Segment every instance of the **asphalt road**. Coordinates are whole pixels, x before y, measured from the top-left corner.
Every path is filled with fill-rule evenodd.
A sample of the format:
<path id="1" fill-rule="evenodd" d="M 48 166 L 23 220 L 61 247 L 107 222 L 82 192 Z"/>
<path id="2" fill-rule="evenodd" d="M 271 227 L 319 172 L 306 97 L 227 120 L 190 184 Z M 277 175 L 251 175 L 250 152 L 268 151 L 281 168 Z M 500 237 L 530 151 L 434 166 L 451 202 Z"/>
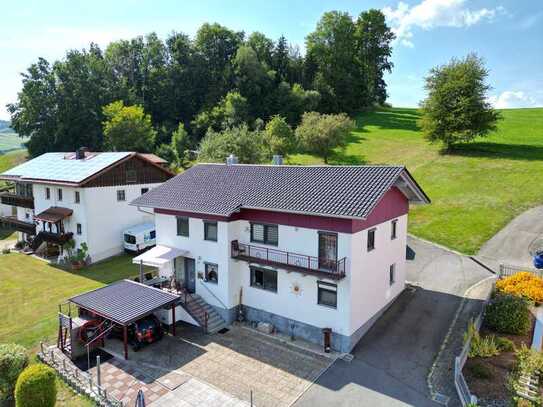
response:
<path id="1" fill-rule="evenodd" d="M 429 399 L 426 377 L 445 336 L 463 295 L 468 287 L 487 277 L 489 273 L 470 259 L 442 249 L 431 244 L 409 238 L 408 255 L 408 280 L 416 286 L 414 290 L 406 289 L 352 351 L 355 357 L 352 362 L 337 360 L 296 403 L 295 407 L 341 406 L 432 406 L 439 405 Z"/>

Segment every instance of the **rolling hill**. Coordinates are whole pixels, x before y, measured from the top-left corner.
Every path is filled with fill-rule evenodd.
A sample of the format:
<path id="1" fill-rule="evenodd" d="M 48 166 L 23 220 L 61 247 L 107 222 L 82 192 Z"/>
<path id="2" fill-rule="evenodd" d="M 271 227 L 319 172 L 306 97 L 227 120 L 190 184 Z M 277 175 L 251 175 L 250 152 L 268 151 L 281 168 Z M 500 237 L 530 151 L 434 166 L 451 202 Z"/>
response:
<path id="1" fill-rule="evenodd" d="M 527 209 L 543 203 L 543 109 L 515 109 L 502 111 L 503 119 L 499 124 L 497 131 L 488 137 L 463 146 L 451 154 L 442 154 L 439 145 L 431 145 L 424 139 L 417 122 L 420 116 L 418 109 L 394 108 L 359 115 L 357 119 L 358 129 L 351 134 L 346 149 L 338 150 L 330 160 L 330 164 L 349 164 L 380 163 L 405 165 L 432 199 L 432 204 L 413 208 L 410 214 L 410 232 L 414 234 L 468 254 L 474 254 L 491 237 L 517 215 Z M 289 162 L 299 164 L 320 163 L 321 159 L 308 155 L 295 155 L 289 158 Z"/>

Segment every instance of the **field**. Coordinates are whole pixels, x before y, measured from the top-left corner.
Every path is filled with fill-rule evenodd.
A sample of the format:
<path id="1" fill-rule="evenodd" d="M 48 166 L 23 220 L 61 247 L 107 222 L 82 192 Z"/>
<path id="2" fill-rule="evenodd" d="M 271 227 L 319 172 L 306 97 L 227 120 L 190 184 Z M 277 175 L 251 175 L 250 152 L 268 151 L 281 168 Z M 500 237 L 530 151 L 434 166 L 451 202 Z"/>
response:
<path id="1" fill-rule="evenodd" d="M 15 133 L 10 130 L 12 129 L 4 129 L 0 131 L 0 154 L 4 154 L 7 152 L 24 149 L 24 143 L 26 139 L 20 137 Z"/>
<path id="2" fill-rule="evenodd" d="M 543 109 L 519 109 L 502 111 L 503 119 L 499 124 L 499 130 L 489 137 L 461 147 L 451 154 L 442 154 L 440 145 L 431 145 L 424 139 L 417 122 L 420 116 L 416 109 L 395 108 L 376 112 L 361 114 L 357 119 L 358 128 L 350 136 L 347 148 L 335 152 L 330 164 L 371 164 L 380 163 L 405 165 L 432 199 L 432 205 L 414 207 L 410 213 L 410 232 L 423 238 L 434 241 L 468 254 L 473 254 L 491 237 L 517 215 L 527 209 L 543 203 L 543 192 L 540 187 L 543 183 Z M 299 164 L 320 163 L 320 159 L 307 155 L 290 156 L 289 162 Z"/>

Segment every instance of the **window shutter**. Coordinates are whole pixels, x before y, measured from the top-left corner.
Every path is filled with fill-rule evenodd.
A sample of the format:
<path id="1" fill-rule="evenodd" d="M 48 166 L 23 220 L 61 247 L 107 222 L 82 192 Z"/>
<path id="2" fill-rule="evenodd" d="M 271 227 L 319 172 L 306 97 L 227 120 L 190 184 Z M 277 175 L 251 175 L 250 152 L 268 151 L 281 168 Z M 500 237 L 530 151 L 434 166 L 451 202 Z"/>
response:
<path id="1" fill-rule="evenodd" d="M 252 225 L 253 229 L 253 239 L 254 241 L 263 242 L 264 240 L 264 225 L 260 224 L 254 224 Z"/>
<path id="2" fill-rule="evenodd" d="M 276 226 L 268 226 L 267 229 L 267 237 L 266 241 L 271 244 L 277 244 L 278 242 L 278 227 Z"/>

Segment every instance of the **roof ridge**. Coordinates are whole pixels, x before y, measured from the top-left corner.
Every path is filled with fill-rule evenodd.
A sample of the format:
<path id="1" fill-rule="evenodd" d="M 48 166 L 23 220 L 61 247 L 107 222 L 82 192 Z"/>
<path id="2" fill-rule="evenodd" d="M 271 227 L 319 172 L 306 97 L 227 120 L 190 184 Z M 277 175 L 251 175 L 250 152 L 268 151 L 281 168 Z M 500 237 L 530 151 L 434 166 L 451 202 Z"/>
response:
<path id="1" fill-rule="evenodd" d="M 198 163 L 194 166 L 210 165 L 211 166 L 234 167 L 270 167 L 277 168 L 275 167 L 298 168 L 406 168 L 406 166 L 402 164 L 374 164 L 352 165 L 353 164 L 343 165 L 313 164 L 308 165 L 300 164 L 302 165 L 292 164 L 252 164 L 240 163 L 236 164 L 216 163 Z"/>

